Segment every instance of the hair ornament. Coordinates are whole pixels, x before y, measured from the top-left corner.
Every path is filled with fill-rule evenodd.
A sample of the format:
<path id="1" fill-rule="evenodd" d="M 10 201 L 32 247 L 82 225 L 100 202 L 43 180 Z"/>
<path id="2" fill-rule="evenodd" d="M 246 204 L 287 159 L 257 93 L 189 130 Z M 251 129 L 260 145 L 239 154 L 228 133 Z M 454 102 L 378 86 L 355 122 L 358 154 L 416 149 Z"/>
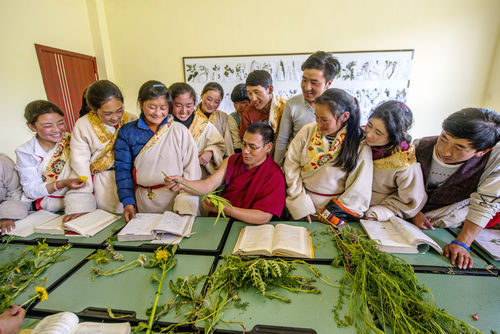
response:
<path id="1" fill-rule="evenodd" d="M 165 85 L 163 84 L 153 84 L 152 87 L 165 87 Z"/>
<path id="2" fill-rule="evenodd" d="M 396 103 L 406 111 L 404 112 L 409 112 L 408 108 L 403 104 L 399 102 Z"/>

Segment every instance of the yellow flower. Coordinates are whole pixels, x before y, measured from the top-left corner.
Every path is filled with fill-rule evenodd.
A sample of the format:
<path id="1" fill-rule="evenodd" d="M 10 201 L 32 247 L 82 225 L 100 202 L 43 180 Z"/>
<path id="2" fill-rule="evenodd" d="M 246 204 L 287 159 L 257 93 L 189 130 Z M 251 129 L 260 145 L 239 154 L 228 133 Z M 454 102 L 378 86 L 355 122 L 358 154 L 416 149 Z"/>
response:
<path id="1" fill-rule="evenodd" d="M 21 273 L 21 272 L 19 268 L 16 268 L 16 272 Z"/>
<path id="2" fill-rule="evenodd" d="M 37 286 L 35 289 L 37 296 L 40 300 L 41 301 L 43 301 L 47 299 L 48 298 L 48 294 L 45 288 Z"/>
<path id="3" fill-rule="evenodd" d="M 168 258 L 168 252 L 165 250 L 158 250 L 156 253 L 156 258 L 159 259 L 163 259 Z"/>
<path id="4" fill-rule="evenodd" d="M 84 182 L 88 180 L 88 177 L 84 176 L 80 176 L 79 179 L 79 181 Z"/>

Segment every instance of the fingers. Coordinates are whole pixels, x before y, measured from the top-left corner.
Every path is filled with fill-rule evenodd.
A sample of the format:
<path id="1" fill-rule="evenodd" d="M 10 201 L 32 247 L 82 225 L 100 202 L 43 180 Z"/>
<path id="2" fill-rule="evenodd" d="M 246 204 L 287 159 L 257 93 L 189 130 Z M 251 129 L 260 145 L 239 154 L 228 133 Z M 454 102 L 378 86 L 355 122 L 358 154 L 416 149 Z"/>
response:
<path id="1" fill-rule="evenodd" d="M 63 217 L 63 221 L 61 222 L 65 223 L 71 220 L 72 218 L 71 216 L 73 215 L 66 215 Z"/>
<path id="2" fill-rule="evenodd" d="M 307 215 L 306 217 L 309 224 L 311 224 L 312 223 L 310 215 Z"/>
<path id="3" fill-rule="evenodd" d="M 434 230 L 434 227 L 430 220 L 424 215 L 423 218 L 423 225 L 425 226 L 424 229 L 429 229 Z"/>

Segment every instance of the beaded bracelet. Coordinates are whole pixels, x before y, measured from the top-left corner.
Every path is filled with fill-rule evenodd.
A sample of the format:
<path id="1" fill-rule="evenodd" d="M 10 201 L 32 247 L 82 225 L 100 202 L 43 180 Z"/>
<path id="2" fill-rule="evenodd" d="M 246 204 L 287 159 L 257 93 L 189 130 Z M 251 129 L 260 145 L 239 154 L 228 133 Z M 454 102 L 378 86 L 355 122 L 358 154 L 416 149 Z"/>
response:
<path id="1" fill-rule="evenodd" d="M 461 246 L 465 248 L 468 252 L 470 252 L 470 248 L 468 246 L 461 242 L 456 240 L 451 241 L 452 244 L 456 244 Z"/>

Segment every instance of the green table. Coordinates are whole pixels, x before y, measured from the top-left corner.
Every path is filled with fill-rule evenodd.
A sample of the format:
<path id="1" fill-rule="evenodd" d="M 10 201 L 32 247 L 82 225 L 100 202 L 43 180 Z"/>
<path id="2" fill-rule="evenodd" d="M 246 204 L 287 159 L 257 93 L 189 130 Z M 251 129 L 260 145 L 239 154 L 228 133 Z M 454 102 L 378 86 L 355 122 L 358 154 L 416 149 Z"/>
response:
<path id="1" fill-rule="evenodd" d="M 151 282 L 151 277 L 155 272 L 159 278 L 162 272 L 159 268 L 151 269 L 146 269 L 142 267 L 137 267 L 114 276 L 106 276 L 98 277 L 92 280 L 91 270 L 94 266 L 94 261 L 89 261 L 51 293 L 50 297 L 45 301 L 38 304 L 34 310 L 42 310 L 52 312 L 67 311 L 79 313 L 89 307 L 118 310 L 122 310 L 126 313 L 135 312 L 137 319 L 147 320 L 146 310 L 152 306 L 158 284 Z M 199 275 L 204 275 L 208 273 L 213 263 L 214 257 L 175 254 L 177 264 L 168 272 L 162 289 L 163 293 L 158 304 L 167 304 L 173 295 L 169 287 L 168 280 L 175 280 L 178 276 Z M 123 251 L 125 262 L 113 262 L 107 265 L 102 269 L 107 270 L 116 268 L 137 258 L 141 253 L 137 252 Z M 160 321 L 177 322 L 175 312 L 171 312 L 160 319 Z"/>
<path id="2" fill-rule="evenodd" d="M 275 225 L 281 223 L 296 226 L 301 226 L 307 228 L 311 233 L 315 259 L 318 260 L 322 260 L 329 262 L 339 254 L 333 240 L 333 236 L 328 226 L 319 222 L 312 222 L 310 225 L 308 222 L 300 221 L 289 221 L 285 222 L 273 221 L 269 224 Z M 250 225 L 242 222 L 234 221 L 232 226 L 225 245 L 222 252 L 224 254 L 232 254 L 235 245 L 242 227 Z"/>
<path id="3" fill-rule="evenodd" d="M 455 317 L 468 323 L 475 327 L 485 334 L 489 334 L 491 330 L 495 330 L 500 333 L 500 279 L 496 277 L 461 276 L 449 275 L 422 274 L 416 274 L 419 280 L 431 290 L 435 298 L 437 308 L 443 308 L 449 313 Z M 477 313 L 478 317 L 478 321 L 474 321 L 472 316 Z"/>
<path id="4" fill-rule="evenodd" d="M 246 309 L 230 308 L 225 311 L 222 317 L 223 321 L 243 322 L 248 332 L 258 325 L 266 325 L 307 329 L 314 329 L 318 334 L 333 333 L 357 333 L 353 326 L 345 328 L 338 328 L 334 319 L 332 310 L 338 299 L 338 288 L 330 286 L 318 279 L 314 284 L 320 290 L 322 294 L 296 293 L 280 288 L 271 291 L 283 297 L 290 298 L 292 303 L 287 303 L 274 299 L 269 299 L 258 293 L 256 289 L 252 287 L 246 291 L 239 291 L 238 294 L 243 302 L 249 303 Z M 336 284 L 344 275 L 344 270 L 328 265 L 314 265 L 323 275 L 328 276 L 330 284 Z M 239 324 L 219 322 L 216 328 L 241 332 L 242 328 Z M 303 265 L 299 265 L 294 274 L 312 277 L 312 273 Z"/>
<path id="5" fill-rule="evenodd" d="M 78 264 L 86 258 L 93 251 L 88 249 L 83 249 L 71 248 L 61 254 L 60 261 L 53 264 L 44 272 L 32 281 L 15 299 L 15 303 L 20 305 L 30 298 L 35 292 L 35 286 L 42 286 L 47 289 L 54 283 L 63 277 Z M 0 252 L 0 265 L 3 265 L 15 259 L 27 246 L 18 244 L 9 244 L 6 249 Z M 49 299 L 51 298 L 51 294 L 49 291 Z M 54 247 L 50 247 L 52 250 Z"/>
<path id="6" fill-rule="evenodd" d="M 192 235 L 189 237 L 183 238 L 179 245 L 178 253 L 195 253 L 202 254 L 202 253 L 215 255 L 216 253 L 220 252 L 220 248 L 222 248 L 221 241 L 229 224 L 229 219 L 225 218 L 220 218 L 216 225 L 214 226 L 215 217 L 196 217 L 192 230 Z M 161 244 L 153 244 L 147 241 L 115 241 L 114 245 L 116 249 L 131 250 L 149 249 L 158 247 Z"/>

